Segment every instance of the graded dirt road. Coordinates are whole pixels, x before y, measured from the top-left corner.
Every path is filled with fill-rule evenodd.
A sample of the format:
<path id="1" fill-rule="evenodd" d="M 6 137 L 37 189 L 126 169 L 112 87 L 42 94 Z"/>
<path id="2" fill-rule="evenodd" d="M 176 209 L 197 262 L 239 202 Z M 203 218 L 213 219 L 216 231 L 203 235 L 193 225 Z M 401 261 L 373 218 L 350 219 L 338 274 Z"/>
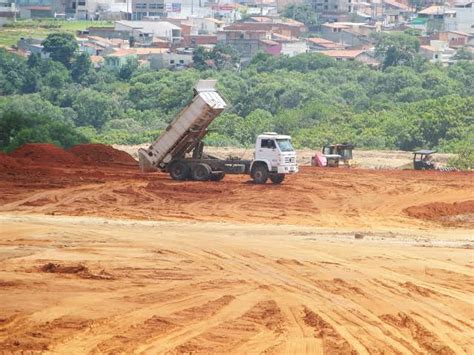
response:
<path id="1" fill-rule="evenodd" d="M 307 167 L 280 186 L 250 184 L 245 176 L 228 176 L 219 183 L 175 182 L 163 174 L 139 174 L 135 161 L 95 146 L 96 157 L 85 147 L 66 152 L 43 149 L 39 155 L 26 148 L 12 157 L 0 155 L 0 322 L 0 349 L 7 353 L 25 351 L 60 353 L 294 353 L 362 354 L 366 353 L 469 354 L 474 347 L 474 237 L 474 194 L 472 173 L 454 173 L 372 170 L 319 169 Z"/>

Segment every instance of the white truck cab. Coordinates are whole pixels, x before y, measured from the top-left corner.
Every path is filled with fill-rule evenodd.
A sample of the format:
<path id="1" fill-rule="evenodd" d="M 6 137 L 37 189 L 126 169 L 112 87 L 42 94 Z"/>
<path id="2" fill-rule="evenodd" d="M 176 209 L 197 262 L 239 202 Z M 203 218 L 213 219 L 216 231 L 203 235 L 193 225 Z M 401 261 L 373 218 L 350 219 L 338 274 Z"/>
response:
<path id="1" fill-rule="evenodd" d="M 296 153 L 291 143 L 291 137 L 287 135 L 282 135 L 272 132 L 266 132 L 257 137 L 254 158 L 250 168 L 250 172 L 252 177 L 256 183 L 265 183 L 269 177 L 273 183 L 280 183 L 284 180 L 285 174 L 292 174 L 298 172 L 298 166 L 296 162 Z"/>

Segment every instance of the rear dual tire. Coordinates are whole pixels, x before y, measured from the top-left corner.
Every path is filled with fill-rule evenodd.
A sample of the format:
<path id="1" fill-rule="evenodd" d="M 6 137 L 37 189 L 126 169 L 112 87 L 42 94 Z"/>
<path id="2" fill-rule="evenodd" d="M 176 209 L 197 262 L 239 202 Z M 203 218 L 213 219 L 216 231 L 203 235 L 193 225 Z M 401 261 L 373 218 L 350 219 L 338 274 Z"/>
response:
<path id="1" fill-rule="evenodd" d="M 181 181 L 188 179 L 190 175 L 190 169 L 188 165 L 182 162 L 177 161 L 172 163 L 171 164 L 168 169 L 168 171 L 172 179 L 176 180 Z"/>
<path id="2" fill-rule="evenodd" d="M 211 177 L 212 170 L 211 169 L 209 165 L 205 164 L 198 164 L 193 168 L 192 173 L 193 180 L 200 181 L 208 181 Z"/>

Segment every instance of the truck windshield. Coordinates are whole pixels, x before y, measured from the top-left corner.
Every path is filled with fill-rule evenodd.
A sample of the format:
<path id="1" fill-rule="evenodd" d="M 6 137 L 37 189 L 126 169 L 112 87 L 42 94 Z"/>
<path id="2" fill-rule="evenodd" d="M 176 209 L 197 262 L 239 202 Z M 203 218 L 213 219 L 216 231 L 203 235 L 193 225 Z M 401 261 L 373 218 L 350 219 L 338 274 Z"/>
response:
<path id="1" fill-rule="evenodd" d="M 284 152 L 294 151 L 290 140 L 288 139 L 276 139 L 277 143 L 281 151 Z"/>

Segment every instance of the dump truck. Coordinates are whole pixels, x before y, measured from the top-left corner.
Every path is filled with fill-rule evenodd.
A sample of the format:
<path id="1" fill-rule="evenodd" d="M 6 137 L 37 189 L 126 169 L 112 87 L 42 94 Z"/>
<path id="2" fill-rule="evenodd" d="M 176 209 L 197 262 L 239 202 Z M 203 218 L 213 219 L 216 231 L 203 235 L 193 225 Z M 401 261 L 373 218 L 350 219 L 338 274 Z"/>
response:
<path id="1" fill-rule="evenodd" d="M 169 173 L 172 179 L 177 180 L 218 181 L 224 178 L 225 174 L 248 174 L 256 184 L 265 184 L 269 178 L 275 185 L 283 182 L 286 174 L 293 174 L 298 172 L 298 166 L 296 160 L 296 154 L 291 143 L 291 137 L 286 135 L 280 135 L 274 132 L 265 132 L 257 137 L 253 160 L 244 160 L 237 157 L 231 157 L 224 159 L 205 153 L 203 139 L 208 131 L 208 127 L 215 118 L 226 109 L 227 103 L 220 95 L 215 88 L 216 80 L 200 80 L 194 88 L 194 94 L 191 102 L 182 109 L 158 138 L 148 149 L 139 149 L 138 153 L 140 167 L 143 172 L 160 171 Z"/>

